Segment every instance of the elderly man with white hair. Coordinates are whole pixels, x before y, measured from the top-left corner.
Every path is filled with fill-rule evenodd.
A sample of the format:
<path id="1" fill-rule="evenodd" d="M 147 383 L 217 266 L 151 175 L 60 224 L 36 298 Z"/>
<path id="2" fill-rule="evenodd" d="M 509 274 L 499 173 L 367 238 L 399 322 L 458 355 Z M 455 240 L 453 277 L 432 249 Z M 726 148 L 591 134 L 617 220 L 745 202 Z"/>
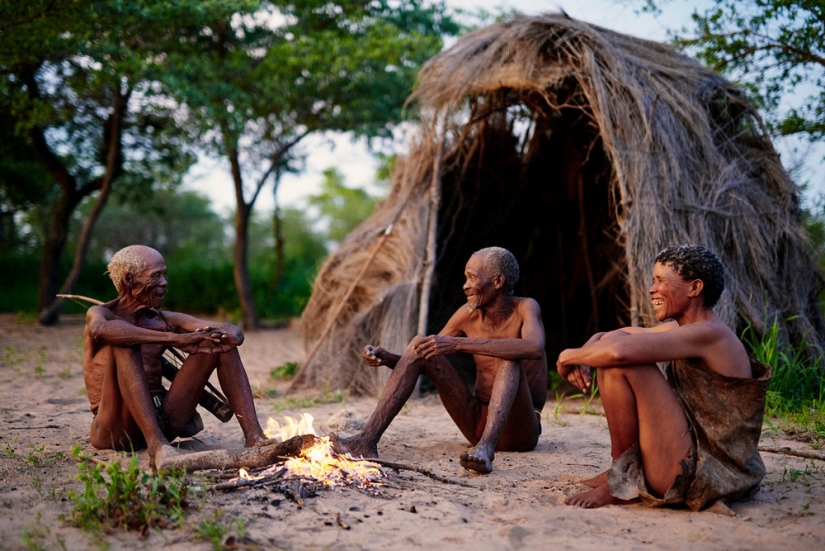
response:
<path id="1" fill-rule="evenodd" d="M 464 468 L 481 473 L 490 473 L 496 451 L 528 451 L 535 448 L 541 431 L 540 416 L 547 394 L 547 364 L 545 352 L 545 335 L 538 303 L 531 298 L 514 296 L 514 288 L 519 276 L 518 262 L 510 252 L 500 247 L 488 247 L 475 252 L 466 263 L 463 290 L 467 301 L 453 315 L 438 335 L 416 336 L 400 356 L 377 346 L 367 345 L 363 357 L 365 364 L 373 366 L 384 365 L 393 370 L 375 410 L 361 433 L 339 441 L 339 450 L 366 457 L 377 457 L 377 443 L 412 393 L 419 375 L 424 374 L 431 379 L 447 411 L 461 432 L 473 447 L 461 453 L 460 462 Z M 468 387 L 445 356 L 454 353 L 472 354 L 476 369 L 476 381 L 473 391 Z"/>
<path id="2" fill-rule="evenodd" d="M 243 331 L 233 324 L 208 322 L 186 314 L 161 310 L 167 287 L 167 269 L 162 255 L 151 247 L 133 245 L 116 252 L 107 268 L 119 296 L 108 303 L 91 307 L 87 312 L 84 336 L 84 377 L 91 410 L 94 416 L 91 429 L 91 444 L 97 449 L 133 450 L 148 448 L 151 464 L 159 468 L 177 452 L 169 442 L 180 436 L 190 436 L 203 428 L 194 412 L 209 378 L 216 370 L 221 387 L 238 419 L 247 448 L 263 442 L 265 437 L 257 418 L 249 382 L 237 349 L 244 341 Z M 189 354 L 168 389 L 163 388 L 161 380 L 161 361 L 164 350 L 175 347 Z"/>

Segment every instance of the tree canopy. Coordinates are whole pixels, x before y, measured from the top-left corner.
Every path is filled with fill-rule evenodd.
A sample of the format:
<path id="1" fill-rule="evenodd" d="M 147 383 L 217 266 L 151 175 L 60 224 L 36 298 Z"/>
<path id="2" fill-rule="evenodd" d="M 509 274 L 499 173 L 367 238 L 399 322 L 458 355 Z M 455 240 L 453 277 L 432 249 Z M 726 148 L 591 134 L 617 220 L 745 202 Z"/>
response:
<path id="1" fill-rule="evenodd" d="M 676 43 L 695 52 L 697 56 L 711 67 L 730 76 L 749 88 L 764 110 L 766 121 L 773 132 L 780 135 L 800 134 L 813 141 L 825 140 L 825 3 L 819 0 L 714 0 L 712 6 L 702 11 L 698 10 L 693 13 L 694 30 L 684 28 L 675 35 Z M 666 1 L 646 0 L 646 7 L 657 12 Z"/>

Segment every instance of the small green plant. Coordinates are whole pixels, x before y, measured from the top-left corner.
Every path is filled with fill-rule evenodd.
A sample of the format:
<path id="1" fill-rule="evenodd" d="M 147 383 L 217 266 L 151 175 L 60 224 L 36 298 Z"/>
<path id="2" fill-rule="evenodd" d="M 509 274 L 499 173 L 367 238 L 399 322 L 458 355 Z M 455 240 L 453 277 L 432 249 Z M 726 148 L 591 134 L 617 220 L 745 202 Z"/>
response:
<path id="1" fill-rule="evenodd" d="M 209 520 L 204 520 L 200 521 L 195 533 L 198 538 L 211 542 L 214 550 L 222 550 L 226 548 L 229 538 L 234 538 L 239 539 L 244 537 L 246 533 L 246 520 L 243 516 L 239 516 L 234 519 L 229 520 L 222 518 L 220 511 L 215 511 L 213 518 Z"/>
<path id="2" fill-rule="evenodd" d="M 12 446 L 12 444 L 15 444 L 19 438 L 18 434 L 10 444 L 8 441 L 4 442 L 5 449 L 3 450 L 9 458 L 13 458 L 16 454 L 16 450 Z"/>
<path id="3" fill-rule="evenodd" d="M 37 378 L 41 378 L 45 373 L 46 356 L 46 352 L 44 348 L 41 348 L 38 353 L 38 361 L 34 368 L 34 373 Z"/>
<path id="4" fill-rule="evenodd" d="M 4 347 L 4 362 L 6 365 L 13 366 L 21 363 L 24 359 L 16 349 L 12 346 L 8 345 Z"/>
<path id="5" fill-rule="evenodd" d="M 24 548 L 30 551 L 44 551 L 49 548 L 42 543 L 50 534 L 50 530 L 47 528 L 42 528 L 38 526 L 33 527 L 26 525 L 21 538 L 21 542 Z M 38 525 L 40 521 L 42 514 L 38 511 L 37 518 Z M 60 545 L 65 549 L 65 544 Z"/>
<path id="6" fill-rule="evenodd" d="M 70 523 L 85 530 L 96 531 L 119 527 L 144 531 L 154 527 L 164 528 L 179 526 L 185 520 L 188 507 L 188 485 L 183 471 L 162 471 L 153 474 L 145 473 L 138 468 L 137 455 L 132 455 L 129 465 L 125 470 L 117 461 L 107 465 L 100 463 L 94 464 L 89 456 L 85 456 L 79 445 L 72 448 L 72 454 L 79 462 L 77 479 L 85 484 L 82 492 L 69 492 L 67 495 L 74 505 L 71 514 Z"/>
<path id="7" fill-rule="evenodd" d="M 60 451 L 49 454 L 45 452 L 45 445 L 38 448 L 31 444 L 31 450 L 25 460 L 33 467 L 38 467 L 47 466 L 53 464 L 58 460 L 64 458 L 64 454 Z"/>
<path id="8" fill-rule="evenodd" d="M 785 482 L 786 477 L 793 483 L 802 478 L 803 480 L 812 474 L 807 465 L 804 470 L 792 469 L 784 468 L 782 476 L 780 482 Z"/>
<path id="9" fill-rule="evenodd" d="M 73 376 L 72 374 L 69 366 L 66 367 L 66 368 L 58 373 L 58 377 L 63 380 L 67 380 L 71 378 Z"/>
<path id="10" fill-rule="evenodd" d="M 32 472 L 30 476 L 29 486 L 38 493 L 42 493 L 42 482 L 43 484 L 42 478 L 38 475 L 36 473 Z"/>
<path id="11" fill-rule="evenodd" d="M 270 372 L 270 378 L 278 380 L 291 380 L 295 376 L 299 369 L 299 364 L 296 362 L 289 362 L 274 368 Z"/>

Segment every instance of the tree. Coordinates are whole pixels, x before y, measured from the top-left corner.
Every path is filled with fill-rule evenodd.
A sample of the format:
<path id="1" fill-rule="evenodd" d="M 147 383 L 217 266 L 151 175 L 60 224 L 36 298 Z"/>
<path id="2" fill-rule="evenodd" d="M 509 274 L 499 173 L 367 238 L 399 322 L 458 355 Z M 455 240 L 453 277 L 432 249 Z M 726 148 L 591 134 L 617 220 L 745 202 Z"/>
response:
<path id="1" fill-rule="evenodd" d="M 96 196 L 79 233 L 72 269 L 59 291 L 69 293 L 80 275 L 96 222 L 117 180 L 128 186 L 152 186 L 159 180 L 175 181 L 194 159 L 185 153 L 186 137 L 181 136 L 172 116 L 175 108 L 158 85 L 158 75 L 164 71 L 169 52 L 186 52 L 208 21 L 229 16 L 245 4 L 240 0 L 216 0 L 208 3 L 197 0 L 182 0 L 173 3 L 155 0 L 34 0 L 27 2 L 6 2 L 0 5 L 0 110 L 12 117 L 16 135 L 27 142 L 50 177 L 57 192 L 48 194 L 51 220 L 42 255 L 39 300 L 41 324 L 55 323 L 62 303 L 55 299 L 58 279 L 58 263 L 69 236 L 70 219 L 85 197 Z M 26 185 L 25 180 L 15 180 L 10 186 L 18 189 Z"/>
<path id="2" fill-rule="evenodd" d="M 308 200 L 310 205 L 316 207 L 320 214 L 319 219 L 326 225 L 328 240 L 339 244 L 356 226 L 362 222 L 372 213 L 376 199 L 368 194 L 364 189 L 350 188 L 344 185 L 342 176 L 335 168 L 329 168 L 324 171 L 324 180 L 320 193 L 310 196 Z"/>
<path id="3" fill-rule="evenodd" d="M 813 141 L 825 139 L 825 3 L 819 0 L 714 0 L 712 6 L 702 12 L 694 11 L 692 17 L 696 31 L 683 30 L 675 36 L 677 44 L 696 51 L 696 55 L 712 68 L 731 76 L 750 89 L 758 103 L 764 110 L 765 118 L 772 132 L 781 135 L 799 134 Z M 660 11 L 661 1 L 647 0 L 646 5 L 649 10 Z"/>
<path id="4" fill-rule="evenodd" d="M 224 220 L 212 210 L 210 199 L 194 191 L 180 191 L 173 189 L 156 190 L 149 196 L 137 198 L 115 193 L 109 206 L 101 215 L 97 225 L 97 231 L 89 246 L 89 257 L 104 260 L 119 249 L 135 243 L 143 244 L 154 248 L 163 254 L 169 264 L 192 259 L 204 263 L 226 261 L 228 251 Z"/>
<path id="5" fill-rule="evenodd" d="M 249 222 L 254 203 L 265 183 L 286 171 L 298 169 L 300 162 L 299 142 L 310 133 L 330 131 L 350 131 L 357 135 L 377 136 L 390 134 L 393 123 L 400 119 L 403 104 L 412 87 L 418 66 L 441 49 L 443 35 L 458 31 L 440 3 L 427 4 L 422 0 L 399 2 L 389 0 L 298 0 L 266 2 L 253 16 L 235 16 L 212 22 L 208 36 L 202 36 L 203 51 L 196 57 L 177 58 L 178 68 L 168 75 L 170 87 L 177 87 L 178 98 L 189 108 L 190 122 L 204 136 L 204 145 L 229 162 L 236 198 L 234 268 L 244 327 L 253 328 L 259 323 L 248 272 Z"/>

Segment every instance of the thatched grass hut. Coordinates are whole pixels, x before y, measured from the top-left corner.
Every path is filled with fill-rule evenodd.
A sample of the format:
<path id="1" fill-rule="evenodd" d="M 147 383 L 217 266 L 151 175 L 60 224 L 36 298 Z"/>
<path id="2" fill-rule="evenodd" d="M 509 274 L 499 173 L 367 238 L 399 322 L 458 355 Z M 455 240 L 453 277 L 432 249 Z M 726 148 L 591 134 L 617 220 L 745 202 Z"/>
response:
<path id="1" fill-rule="evenodd" d="M 323 386 L 376 394 L 385 380 L 387 370 L 366 368 L 360 361 L 360 350 L 368 341 L 399 352 L 417 330 L 437 331 L 462 301 L 463 265 L 474 250 L 494 244 L 509 248 L 520 261 L 522 274 L 516 293 L 536 298 L 542 308 L 550 363 L 563 347 L 580 345 L 594 331 L 654 322 L 647 294 L 655 254 L 669 244 L 698 243 L 713 249 L 725 263 L 729 282 L 716 311 L 736 331 L 777 317 L 790 340 L 821 343 L 825 333 L 817 299 L 822 288 L 800 220 L 798 189 L 783 168 L 758 117 L 739 90 L 705 67 L 665 45 L 630 37 L 554 13 L 531 17 L 522 16 L 472 32 L 425 65 L 411 100 L 422 120 L 408 156 L 397 163 L 391 193 L 371 217 L 354 231 L 322 267 L 302 320 L 308 344 L 315 344 L 325 327 L 330 327 L 293 386 Z"/>

